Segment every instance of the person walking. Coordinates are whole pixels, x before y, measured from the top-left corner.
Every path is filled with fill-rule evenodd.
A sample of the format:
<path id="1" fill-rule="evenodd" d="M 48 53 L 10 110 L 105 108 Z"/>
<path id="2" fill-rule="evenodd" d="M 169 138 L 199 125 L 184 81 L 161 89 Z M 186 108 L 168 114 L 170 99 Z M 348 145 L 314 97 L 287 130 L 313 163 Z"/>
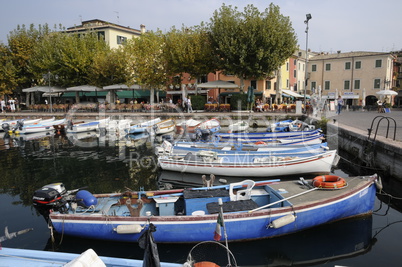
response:
<path id="1" fill-rule="evenodd" d="M 187 103 L 188 113 L 193 113 L 192 105 L 191 101 L 191 97 L 189 96 L 187 100 Z"/>
<path id="2" fill-rule="evenodd" d="M 339 95 L 337 101 L 337 112 L 335 113 L 340 114 L 343 107 L 343 105 L 344 103 L 342 98 L 341 95 Z"/>
<path id="3" fill-rule="evenodd" d="M 5 103 L 4 99 L 1 99 L 0 103 L 1 111 L 3 114 L 5 111 L 6 107 L 6 103 Z"/>

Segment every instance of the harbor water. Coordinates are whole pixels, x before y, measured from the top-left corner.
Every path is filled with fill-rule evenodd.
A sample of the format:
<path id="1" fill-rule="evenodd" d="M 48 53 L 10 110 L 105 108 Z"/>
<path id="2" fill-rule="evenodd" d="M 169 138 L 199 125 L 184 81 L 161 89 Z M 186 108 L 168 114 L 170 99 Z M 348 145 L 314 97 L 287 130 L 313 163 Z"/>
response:
<path id="1" fill-rule="evenodd" d="M 144 252 L 136 243 L 125 243 L 83 239 L 72 237 L 52 234 L 45 220 L 35 209 L 32 204 L 32 193 L 44 185 L 55 182 L 63 182 L 68 190 L 83 187 L 93 193 L 122 192 L 126 190 L 153 190 L 171 186 L 179 188 L 201 184 L 201 175 L 190 175 L 179 173 L 163 172 L 159 170 L 153 147 L 162 140 L 151 137 L 143 138 L 93 132 L 67 135 L 55 135 L 52 131 L 44 134 L 17 136 L 0 133 L 0 236 L 4 235 L 5 226 L 10 233 L 32 227 L 32 231 L 3 242 L 1 246 L 6 247 L 76 253 L 81 253 L 91 247 L 98 255 L 136 259 L 142 259 Z M 336 222 L 311 229 L 295 234 L 264 240 L 229 243 L 229 248 L 236 258 L 238 265 L 247 266 L 400 266 L 402 259 L 400 251 L 400 241 L 402 234 L 402 185 L 390 177 L 382 176 L 385 193 L 377 196 L 374 213 L 370 215 Z M 158 244 L 160 259 L 165 262 L 184 263 L 189 252 L 195 244 Z M 332 173 L 342 176 L 352 176 L 375 173 L 377 170 L 355 166 L 353 160 L 342 157 L 340 150 L 341 160 Z M 232 182 L 229 177 L 220 177 Z"/>

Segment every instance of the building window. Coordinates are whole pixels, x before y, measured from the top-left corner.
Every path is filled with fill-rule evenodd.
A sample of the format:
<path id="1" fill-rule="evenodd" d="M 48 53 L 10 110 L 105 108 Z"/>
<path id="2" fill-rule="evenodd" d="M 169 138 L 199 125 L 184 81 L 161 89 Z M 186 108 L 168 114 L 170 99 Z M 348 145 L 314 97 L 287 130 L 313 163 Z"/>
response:
<path id="1" fill-rule="evenodd" d="M 361 69 L 361 61 L 356 61 L 355 64 L 355 69 Z"/>
<path id="2" fill-rule="evenodd" d="M 294 60 L 294 66 L 298 65 L 297 64 L 297 60 L 295 58 Z"/>
<path id="3" fill-rule="evenodd" d="M 98 40 L 105 40 L 105 32 L 103 31 L 99 31 L 97 32 Z"/>
<path id="4" fill-rule="evenodd" d="M 286 88 L 289 88 L 289 79 L 287 79 L 286 82 Z"/>
<path id="5" fill-rule="evenodd" d="M 351 68 L 351 62 L 345 62 L 345 70 L 350 70 Z"/>
<path id="6" fill-rule="evenodd" d="M 312 72 L 316 72 L 317 70 L 317 66 L 318 65 L 314 64 L 312 66 Z"/>
<path id="7" fill-rule="evenodd" d="M 360 80 L 355 80 L 354 83 L 354 89 L 360 89 Z"/>
<path id="8" fill-rule="evenodd" d="M 289 62 L 287 62 L 286 65 L 286 71 L 289 71 Z"/>
<path id="9" fill-rule="evenodd" d="M 381 83 L 381 79 L 374 79 L 374 89 L 380 89 Z"/>
<path id="10" fill-rule="evenodd" d="M 375 63 L 375 67 L 377 68 L 381 68 L 382 66 L 382 60 L 380 59 L 378 60 L 376 60 Z"/>
<path id="11" fill-rule="evenodd" d="M 269 90 L 270 90 L 272 85 L 271 86 L 271 81 L 267 80 L 266 83 L 266 89 Z"/>
<path id="12" fill-rule="evenodd" d="M 119 36 L 117 36 L 117 44 L 125 44 L 127 41 L 127 37 Z"/>
<path id="13" fill-rule="evenodd" d="M 294 79 L 295 78 L 297 77 L 297 73 L 295 69 L 293 72 Z"/>
<path id="14" fill-rule="evenodd" d="M 350 90 L 350 80 L 345 80 L 344 83 L 344 90 Z"/>
<path id="15" fill-rule="evenodd" d="M 316 88 L 317 88 L 315 80 L 314 82 L 311 82 L 311 88 L 312 90 Z"/>
<path id="16" fill-rule="evenodd" d="M 330 81 L 325 81 L 324 84 L 324 89 L 326 90 L 330 90 Z"/>
<path id="17" fill-rule="evenodd" d="M 328 63 L 325 65 L 325 69 L 326 71 L 330 71 L 331 69 L 331 65 L 332 64 Z"/>
<path id="18" fill-rule="evenodd" d="M 251 86 L 255 89 L 257 89 L 257 81 L 255 80 L 251 80 L 250 83 Z"/>

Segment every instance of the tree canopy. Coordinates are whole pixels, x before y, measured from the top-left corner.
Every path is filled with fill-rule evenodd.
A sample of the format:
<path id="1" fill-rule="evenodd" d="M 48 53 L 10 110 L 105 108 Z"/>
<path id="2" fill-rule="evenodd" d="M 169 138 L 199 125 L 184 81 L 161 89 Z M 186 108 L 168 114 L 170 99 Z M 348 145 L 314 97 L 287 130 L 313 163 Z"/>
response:
<path id="1" fill-rule="evenodd" d="M 241 80 L 241 88 L 245 87 L 243 79 L 260 79 L 267 78 L 285 62 L 296 50 L 297 40 L 289 18 L 281 15 L 279 7 L 271 3 L 269 7 L 265 11 L 261 12 L 253 5 L 249 5 L 244 8 L 244 12 L 239 12 L 236 7 L 223 5 L 219 10 L 215 11 L 210 23 L 209 28 L 211 42 L 216 52 L 215 56 L 221 70 L 226 74 L 230 74 L 238 76 Z"/>

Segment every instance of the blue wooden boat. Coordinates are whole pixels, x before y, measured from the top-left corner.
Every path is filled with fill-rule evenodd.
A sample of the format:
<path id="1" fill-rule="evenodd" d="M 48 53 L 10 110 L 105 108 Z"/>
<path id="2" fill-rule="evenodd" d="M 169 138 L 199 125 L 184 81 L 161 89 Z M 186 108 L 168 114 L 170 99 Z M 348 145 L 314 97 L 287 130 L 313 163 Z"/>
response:
<path id="1" fill-rule="evenodd" d="M 220 225 L 216 225 L 220 213 L 225 226 L 228 241 L 239 241 L 261 239 L 293 233 L 350 217 L 372 213 L 376 195 L 376 183 L 379 179 L 378 175 L 364 176 L 330 179 L 332 182 L 325 182 L 322 176 L 309 180 L 289 181 L 269 180 L 258 182 L 247 180 L 227 185 L 195 188 L 101 194 L 92 194 L 85 190 L 66 191 L 62 183 L 48 185 L 36 191 L 33 197 L 34 205 L 50 222 L 56 232 L 76 237 L 131 242 L 136 242 L 141 234 L 151 223 L 157 228 L 153 235 L 156 243 L 194 243 L 216 239 L 215 231 L 221 231 Z"/>
<path id="2" fill-rule="evenodd" d="M 252 154 L 256 155 L 271 154 L 292 154 L 311 153 L 315 153 L 330 150 L 326 142 L 318 144 L 309 145 L 285 146 L 266 147 L 250 146 L 243 146 L 239 147 L 231 146 L 198 146 L 196 142 L 194 145 L 189 144 L 189 145 L 172 144 L 165 140 L 162 145 L 155 148 L 156 155 L 171 154 L 185 154 L 189 152 L 196 154 L 198 152 L 207 150 L 208 151 L 216 152 L 218 156 L 225 155 L 235 155 Z"/>
<path id="3" fill-rule="evenodd" d="M 260 140 L 240 139 L 235 140 L 231 139 L 228 139 L 220 141 L 219 140 L 203 142 L 204 141 L 196 141 L 192 142 L 186 141 L 176 141 L 174 146 L 183 146 L 206 147 L 229 147 L 235 147 L 240 150 L 247 148 L 269 148 L 287 146 L 303 146 L 317 144 L 321 144 L 324 139 L 323 135 L 314 135 L 310 137 L 300 138 L 292 138 Z"/>
<path id="4" fill-rule="evenodd" d="M 237 140 L 243 139 L 246 140 L 265 140 L 288 139 L 295 139 L 306 138 L 318 135 L 322 135 L 320 130 L 311 130 L 309 131 L 303 131 L 281 132 L 259 132 L 247 133 L 243 132 L 235 133 L 216 133 L 215 135 L 220 140 L 224 141 L 228 139 Z"/>
<path id="5" fill-rule="evenodd" d="M 129 134 L 137 134 L 147 132 L 151 132 L 152 129 L 156 124 L 161 122 L 161 119 L 159 118 L 155 118 L 157 119 L 154 119 L 140 123 L 133 125 L 128 129 L 126 129 L 126 133 Z"/>

